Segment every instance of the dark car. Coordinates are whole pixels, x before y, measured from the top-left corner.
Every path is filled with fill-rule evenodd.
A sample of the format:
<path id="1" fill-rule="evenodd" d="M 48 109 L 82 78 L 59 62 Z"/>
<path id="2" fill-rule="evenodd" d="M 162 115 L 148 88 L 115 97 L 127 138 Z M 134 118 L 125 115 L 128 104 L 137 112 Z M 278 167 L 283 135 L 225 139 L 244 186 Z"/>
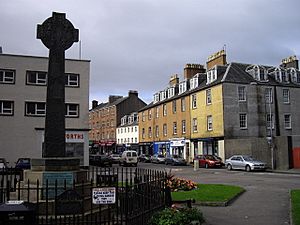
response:
<path id="1" fill-rule="evenodd" d="M 166 157 L 165 162 L 166 165 L 170 164 L 173 165 L 186 165 L 187 163 L 185 159 L 177 155 L 173 155 Z"/>
<path id="2" fill-rule="evenodd" d="M 143 162 L 147 163 L 151 162 L 150 158 L 152 158 L 148 155 L 142 154 L 138 156 L 138 160 L 139 162 Z"/>
<path id="3" fill-rule="evenodd" d="M 103 167 L 107 166 L 111 167 L 113 163 L 112 159 L 109 156 L 105 155 L 90 155 L 89 157 L 89 161 L 90 165 L 94 166 L 98 166 Z"/>
<path id="4" fill-rule="evenodd" d="M 210 168 L 220 168 L 225 164 L 221 161 L 223 160 L 219 157 L 214 155 L 197 155 L 194 159 L 194 161 L 197 160 L 199 161 L 199 167 Z"/>
<path id="5" fill-rule="evenodd" d="M 17 170 L 31 169 L 31 162 L 30 158 L 19 158 L 16 163 L 15 168 Z"/>

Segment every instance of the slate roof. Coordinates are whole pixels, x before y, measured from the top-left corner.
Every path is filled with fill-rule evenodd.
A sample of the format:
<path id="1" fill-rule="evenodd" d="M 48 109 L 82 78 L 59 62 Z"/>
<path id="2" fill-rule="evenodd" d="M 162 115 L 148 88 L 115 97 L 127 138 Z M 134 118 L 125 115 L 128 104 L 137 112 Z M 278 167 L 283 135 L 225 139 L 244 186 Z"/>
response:
<path id="1" fill-rule="evenodd" d="M 106 107 L 117 105 L 124 101 L 129 97 L 127 96 L 125 97 L 124 97 L 117 99 L 117 100 L 110 103 L 109 102 L 103 103 L 98 104 L 97 107 L 91 109 L 88 111 L 93 111 L 97 109 L 100 109 Z"/>

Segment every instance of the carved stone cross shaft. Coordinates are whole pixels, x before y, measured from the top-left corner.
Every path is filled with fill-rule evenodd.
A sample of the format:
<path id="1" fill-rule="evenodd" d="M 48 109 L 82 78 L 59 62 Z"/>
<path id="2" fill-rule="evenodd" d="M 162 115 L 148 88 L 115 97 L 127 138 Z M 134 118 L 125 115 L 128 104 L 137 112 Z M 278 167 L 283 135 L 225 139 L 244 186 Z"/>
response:
<path id="1" fill-rule="evenodd" d="M 43 157 L 65 157 L 65 114 L 66 110 L 65 101 L 65 51 L 72 46 L 74 42 L 78 42 L 79 30 L 75 29 L 71 22 L 67 20 L 64 13 L 59 13 L 53 12 L 52 16 L 44 21 L 42 25 L 37 25 L 37 36 L 49 50 L 49 60 L 48 69 L 47 88 L 46 111 L 45 129 L 44 150 Z"/>

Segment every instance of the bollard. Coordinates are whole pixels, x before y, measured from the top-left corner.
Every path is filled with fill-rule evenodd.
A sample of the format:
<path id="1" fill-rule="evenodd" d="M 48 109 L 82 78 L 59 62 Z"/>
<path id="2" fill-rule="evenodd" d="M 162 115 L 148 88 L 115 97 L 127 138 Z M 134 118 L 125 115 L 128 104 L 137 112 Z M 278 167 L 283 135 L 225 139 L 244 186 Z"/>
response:
<path id="1" fill-rule="evenodd" d="M 199 168 L 199 160 L 194 160 L 194 171 L 197 171 Z"/>

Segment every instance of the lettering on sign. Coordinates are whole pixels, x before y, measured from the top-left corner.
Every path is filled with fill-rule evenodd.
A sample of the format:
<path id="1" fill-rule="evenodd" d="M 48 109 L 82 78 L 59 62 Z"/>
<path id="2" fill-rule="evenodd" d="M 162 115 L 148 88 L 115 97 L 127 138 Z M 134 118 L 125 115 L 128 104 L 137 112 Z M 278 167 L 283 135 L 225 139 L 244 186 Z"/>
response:
<path id="1" fill-rule="evenodd" d="M 116 188 L 114 187 L 107 187 L 105 188 L 93 188 L 92 191 L 93 200 L 93 204 L 115 204 L 116 200 Z"/>
<path id="2" fill-rule="evenodd" d="M 84 139 L 84 138 L 83 134 L 78 134 L 74 133 L 76 134 L 70 133 L 69 133 L 65 135 L 66 139 Z"/>

